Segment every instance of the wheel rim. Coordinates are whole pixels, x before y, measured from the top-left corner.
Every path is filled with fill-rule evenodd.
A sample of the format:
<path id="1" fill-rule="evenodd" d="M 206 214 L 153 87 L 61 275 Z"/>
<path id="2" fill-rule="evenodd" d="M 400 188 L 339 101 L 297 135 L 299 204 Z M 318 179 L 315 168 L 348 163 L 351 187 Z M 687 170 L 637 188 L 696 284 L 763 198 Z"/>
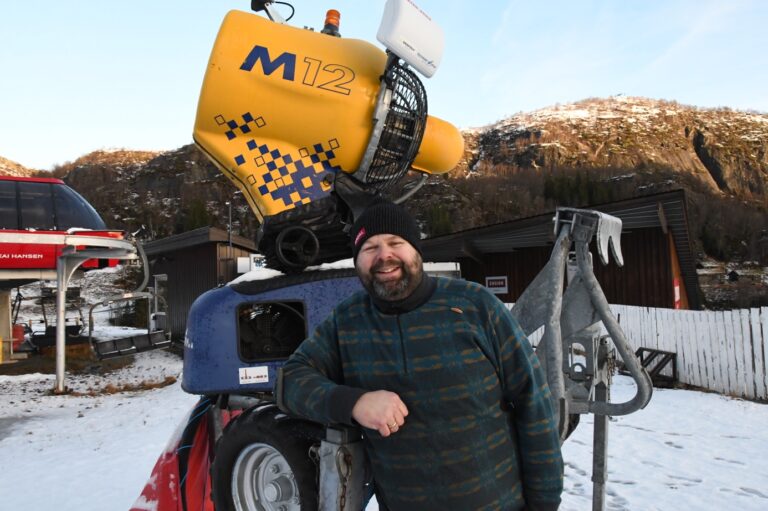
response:
<path id="1" fill-rule="evenodd" d="M 302 269 L 314 261 L 317 257 L 319 253 L 319 240 L 312 230 L 302 226 L 292 226 L 286 228 L 279 233 L 276 239 L 276 250 L 278 258 L 283 264 L 291 268 Z"/>
<path id="2" fill-rule="evenodd" d="M 232 496 L 236 511 L 301 511 L 298 487 L 293 472 L 285 458 L 272 446 L 262 443 L 254 443 L 245 448 L 239 455 L 234 465 L 232 475 Z"/>

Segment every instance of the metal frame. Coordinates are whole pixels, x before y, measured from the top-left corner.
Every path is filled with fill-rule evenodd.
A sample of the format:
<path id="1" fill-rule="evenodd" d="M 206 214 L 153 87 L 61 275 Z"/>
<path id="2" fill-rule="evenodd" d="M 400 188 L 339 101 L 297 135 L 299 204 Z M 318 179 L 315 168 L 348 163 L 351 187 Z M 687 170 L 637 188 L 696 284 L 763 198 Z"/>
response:
<path id="1" fill-rule="evenodd" d="M 400 60 L 399 56 L 387 50 L 387 61 L 382 75 L 372 118 L 372 129 L 370 137 L 360 164 L 353 178 L 363 183 L 369 183 L 368 175 L 379 147 L 393 100 L 394 89 L 388 80 L 388 70 L 393 66 L 397 65 Z M 425 183 L 430 174 L 421 172 L 419 179 L 399 197 L 392 200 L 397 204 L 402 204 L 417 192 Z M 411 166 L 410 170 L 416 171 Z M 406 68 L 408 64 L 403 64 Z"/>
<path id="2" fill-rule="evenodd" d="M 153 315 L 158 312 L 159 302 L 163 303 L 164 309 L 167 310 L 167 305 L 164 299 L 153 292 L 145 291 L 125 293 L 113 296 L 90 306 L 88 317 L 88 341 L 94 354 L 101 360 L 122 356 L 133 355 L 139 352 L 157 349 L 169 346 L 171 342 L 166 328 L 153 328 Z M 109 307 L 98 312 L 110 312 L 115 310 L 111 306 L 119 302 L 139 301 L 143 299 L 147 300 L 148 306 L 147 316 L 146 337 L 142 334 L 116 339 L 98 340 L 94 339 L 94 310 L 98 307 Z M 131 343 L 127 348 L 121 348 L 121 346 L 127 342 Z M 104 347 L 111 347 L 111 351 L 104 351 Z M 142 342 L 136 343 L 137 338 Z"/>
<path id="3" fill-rule="evenodd" d="M 620 243 L 621 220 L 601 212 L 559 207 L 554 219 L 556 239 L 550 260 L 521 296 L 512 310 L 527 335 L 544 326 L 544 334 L 537 348 L 537 353 L 548 379 L 560 435 L 562 442 L 573 431 L 578 414 L 595 414 L 593 444 L 593 511 L 602 511 L 605 505 L 605 486 L 607 467 L 608 416 L 629 414 L 646 406 L 652 395 L 651 377 L 639 362 L 614 316 L 593 271 L 589 244 L 594 237 L 601 262 L 608 265 L 610 251 L 618 265 L 623 265 Z M 627 370 L 637 385 L 635 397 L 623 403 L 610 403 L 610 385 L 615 359 L 610 341 L 621 357 Z M 573 355 L 576 345 L 583 349 L 584 363 L 574 361 Z M 610 335 L 600 336 L 599 322 L 604 325 Z M 566 275 L 570 276 L 564 292 Z"/>
<path id="4" fill-rule="evenodd" d="M 134 260 L 140 257 L 138 253 L 140 249 L 139 245 L 126 240 L 78 235 L 66 235 L 62 241 L 65 246 L 57 260 L 57 288 L 56 305 L 57 313 L 56 336 L 56 375 L 54 393 L 61 394 L 67 392 L 64 384 L 66 355 L 65 332 L 65 310 L 66 290 L 75 271 L 86 261 L 90 259 L 109 259 Z M 148 274 L 145 267 L 145 278 L 141 288 L 145 286 L 148 278 Z M 141 251 L 141 256 L 146 264 L 146 258 Z"/>

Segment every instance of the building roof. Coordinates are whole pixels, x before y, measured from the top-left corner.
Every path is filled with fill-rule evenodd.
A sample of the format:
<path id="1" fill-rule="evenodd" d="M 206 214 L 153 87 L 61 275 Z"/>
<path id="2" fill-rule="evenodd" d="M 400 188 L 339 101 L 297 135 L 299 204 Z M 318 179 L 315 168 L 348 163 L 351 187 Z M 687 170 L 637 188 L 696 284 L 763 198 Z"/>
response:
<path id="1" fill-rule="evenodd" d="M 56 178 L 52 178 L 31 176 L 18 176 L 0 175 L 0 181 L 15 181 L 30 182 L 45 183 L 62 184 L 66 184 L 60 179 Z"/>
<path id="2" fill-rule="evenodd" d="M 228 232 L 225 230 L 213 227 L 203 227 L 176 235 L 153 241 L 143 244 L 147 257 L 179 250 L 208 243 L 229 243 Z M 236 247 L 251 251 L 256 253 L 256 245 L 254 241 L 238 235 L 232 235 L 232 245 Z"/>
<path id="3" fill-rule="evenodd" d="M 453 261 L 460 257 L 479 259 L 484 254 L 511 252 L 516 249 L 549 246 L 554 243 L 553 212 L 546 214 L 467 230 L 423 240 L 422 244 L 425 261 Z M 626 233 L 633 229 L 655 227 L 671 232 L 681 267 L 681 272 L 688 294 L 690 304 L 693 309 L 701 308 L 701 304 L 694 256 L 691 248 L 687 217 L 685 194 L 683 190 L 668 192 L 582 208 L 592 209 L 610 214 L 622 220 L 622 232 Z"/>

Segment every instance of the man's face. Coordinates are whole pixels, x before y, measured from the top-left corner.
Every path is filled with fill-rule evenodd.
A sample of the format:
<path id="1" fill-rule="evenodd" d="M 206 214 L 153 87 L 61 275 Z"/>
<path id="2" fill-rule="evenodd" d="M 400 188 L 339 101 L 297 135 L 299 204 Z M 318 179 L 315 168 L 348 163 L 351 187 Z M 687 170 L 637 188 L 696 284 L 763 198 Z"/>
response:
<path id="1" fill-rule="evenodd" d="M 381 299 L 391 301 L 400 300 L 409 296 L 421 282 L 423 270 L 421 257 L 417 250 L 409 243 L 399 236 L 391 234 L 379 234 L 371 237 L 364 242 L 358 254 L 355 265 L 359 278 L 367 291 Z"/>

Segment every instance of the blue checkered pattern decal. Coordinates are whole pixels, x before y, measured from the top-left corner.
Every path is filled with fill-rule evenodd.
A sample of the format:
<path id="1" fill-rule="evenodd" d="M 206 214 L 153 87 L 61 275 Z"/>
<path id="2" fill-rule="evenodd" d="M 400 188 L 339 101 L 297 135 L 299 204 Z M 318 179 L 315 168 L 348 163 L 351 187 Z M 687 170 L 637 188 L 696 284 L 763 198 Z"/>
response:
<path id="1" fill-rule="evenodd" d="M 241 116 L 241 120 L 231 120 L 227 121 L 224 116 L 220 115 L 216 116 L 215 120 L 219 126 L 226 126 L 227 130 L 225 134 L 229 140 L 233 140 L 240 134 L 248 134 L 252 132 L 254 126 L 258 128 L 263 128 L 266 124 L 265 120 L 261 117 L 254 118 L 251 113 L 246 113 Z"/>
<path id="2" fill-rule="evenodd" d="M 246 113 L 235 120 L 227 120 L 222 114 L 215 118 L 218 125 L 223 127 L 228 140 L 245 140 L 243 152 L 234 156 L 234 162 L 238 167 L 253 166 L 254 171 L 247 179 L 250 185 L 256 188 L 261 195 L 283 203 L 287 209 L 298 205 L 307 204 L 330 193 L 329 178 L 341 170 L 339 166 L 332 164 L 336 156 L 334 151 L 340 147 L 338 140 L 334 139 L 299 149 L 298 154 L 282 154 L 280 150 L 271 148 L 254 138 L 254 130 L 266 126 L 267 122 L 261 117 L 255 117 L 250 113 Z"/>

